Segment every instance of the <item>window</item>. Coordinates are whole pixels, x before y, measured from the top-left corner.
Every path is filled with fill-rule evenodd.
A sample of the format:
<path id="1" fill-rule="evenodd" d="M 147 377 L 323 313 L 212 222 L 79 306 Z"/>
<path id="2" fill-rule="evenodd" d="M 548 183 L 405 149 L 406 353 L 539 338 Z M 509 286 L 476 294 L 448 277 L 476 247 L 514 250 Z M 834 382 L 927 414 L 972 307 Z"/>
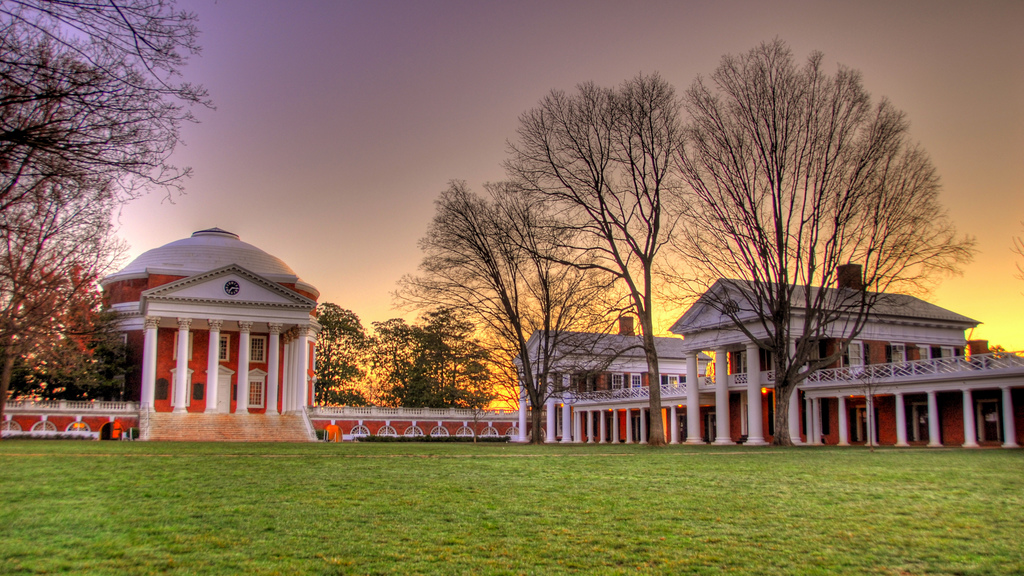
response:
<path id="1" fill-rule="evenodd" d="M 222 361 L 230 361 L 230 334 L 221 334 L 220 337 L 219 360 Z"/>
<path id="2" fill-rule="evenodd" d="M 203 400 L 205 393 L 205 383 L 193 383 L 192 390 L 192 400 Z"/>
<path id="3" fill-rule="evenodd" d="M 259 363 L 266 362 L 266 336 L 252 336 L 250 342 L 250 362 Z"/>
<path id="4" fill-rule="evenodd" d="M 662 374 L 661 377 L 661 382 L 662 386 L 678 386 L 678 375 L 666 375 Z"/>
<path id="5" fill-rule="evenodd" d="M 262 407 L 264 403 L 264 388 L 262 379 L 250 380 L 249 384 L 248 403 L 249 407 Z"/>
<path id="6" fill-rule="evenodd" d="M 863 347 L 862 343 L 858 342 L 851 342 L 848 347 L 846 353 L 843 358 L 845 366 L 853 367 L 856 366 L 861 366 L 864 364 Z"/>
<path id="7" fill-rule="evenodd" d="M 887 363 L 893 363 L 906 362 L 906 349 L 904 344 L 889 344 L 886 348 L 886 359 Z"/>
<path id="8" fill-rule="evenodd" d="M 612 374 L 612 389 L 620 389 L 624 388 L 624 374 Z"/>
<path id="9" fill-rule="evenodd" d="M 188 334 L 188 350 L 187 359 L 192 361 L 193 341 L 194 333 L 190 331 Z M 174 338 L 172 359 L 176 360 L 177 358 L 179 331 L 174 331 Z"/>
<path id="10" fill-rule="evenodd" d="M 74 421 L 67 427 L 67 431 L 74 432 L 90 432 L 91 430 L 87 423 L 80 421 Z"/>
<path id="11" fill-rule="evenodd" d="M 631 374 L 631 388 L 638 388 L 642 387 L 642 374 Z"/>

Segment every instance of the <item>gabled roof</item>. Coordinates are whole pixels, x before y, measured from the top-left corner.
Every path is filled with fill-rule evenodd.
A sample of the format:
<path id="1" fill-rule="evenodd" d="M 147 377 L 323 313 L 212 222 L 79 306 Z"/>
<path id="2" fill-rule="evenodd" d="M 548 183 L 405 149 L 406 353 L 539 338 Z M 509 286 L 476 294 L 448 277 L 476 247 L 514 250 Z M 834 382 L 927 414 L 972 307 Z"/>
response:
<path id="1" fill-rule="evenodd" d="M 265 278 L 236 264 L 231 264 L 223 267 L 165 284 L 142 292 L 139 305 L 140 311 L 145 312 L 148 301 L 272 308 L 311 311 L 316 307 L 316 302 L 271 280 Z M 228 291 L 227 283 L 233 283 L 232 292 Z"/>
<path id="2" fill-rule="evenodd" d="M 556 345 L 556 352 L 561 355 L 592 355 L 609 357 L 613 356 L 623 358 L 645 358 L 641 336 L 562 331 L 558 335 L 558 341 Z M 684 341 L 675 337 L 655 337 L 655 347 L 660 358 L 673 359 L 682 359 L 686 357 L 682 347 Z M 541 331 L 535 331 L 531 336 L 528 342 L 530 348 L 536 351 Z"/>
<path id="3" fill-rule="evenodd" d="M 742 292 L 752 293 L 751 282 L 744 280 L 720 279 L 691 306 L 670 328 L 671 333 L 682 335 L 734 325 L 732 320 L 720 312 L 713 302 L 736 302 L 738 318 L 742 321 L 750 321 L 759 318 L 763 312 L 754 309 Z M 881 293 L 872 307 L 871 316 L 878 321 L 917 323 L 923 322 L 949 324 L 967 328 L 977 326 L 980 322 L 909 295 L 890 293 Z M 826 291 L 821 296 L 836 302 L 842 301 L 846 294 L 854 295 L 849 289 L 812 287 L 809 295 L 812 300 L 818 299 L 820 291 Z M 795 287 L 790 301 L 794 311 L 799 312 L 804 309 L 805 293 L 803 287 Z"/>

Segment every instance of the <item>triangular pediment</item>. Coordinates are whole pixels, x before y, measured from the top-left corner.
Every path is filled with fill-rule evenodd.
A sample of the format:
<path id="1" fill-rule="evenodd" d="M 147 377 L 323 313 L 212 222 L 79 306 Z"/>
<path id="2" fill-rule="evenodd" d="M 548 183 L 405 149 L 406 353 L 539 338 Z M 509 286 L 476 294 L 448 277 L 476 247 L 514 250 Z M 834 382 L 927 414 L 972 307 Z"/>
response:
<path id="1" fill-rule="evenodd" d="M 311 310 L 316 307 L 316 302 L 296 292 L 235 264 L 179 280 L 144 291 L 140 301 L 140 308 L 144 310 L 147 302 L 174 302 L 228 306 L 261 307 Z"/>

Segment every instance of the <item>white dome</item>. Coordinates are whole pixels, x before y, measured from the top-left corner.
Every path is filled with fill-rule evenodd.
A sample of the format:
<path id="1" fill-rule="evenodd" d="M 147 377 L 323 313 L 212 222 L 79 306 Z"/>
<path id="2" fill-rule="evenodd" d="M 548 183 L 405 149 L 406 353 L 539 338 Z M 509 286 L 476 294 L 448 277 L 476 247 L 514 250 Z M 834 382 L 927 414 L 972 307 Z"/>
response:
<path id="1" fill-rule="evenodd" d="M 299 280 L 294 271 L 280 259 L 252 245 L 240 240 L 238 235 L 218 228 L 194 232 L 191 237 L 175 241 L 145 252 L 119 271 L 107 277 L 102 282 L 103 286 L 121 279 L 144 277 L 150 274 L 164 274 L 178 276 L 191 276 L 234 264 L 276 282 L 297 283 L 316 292 L 315 288 Z"/>

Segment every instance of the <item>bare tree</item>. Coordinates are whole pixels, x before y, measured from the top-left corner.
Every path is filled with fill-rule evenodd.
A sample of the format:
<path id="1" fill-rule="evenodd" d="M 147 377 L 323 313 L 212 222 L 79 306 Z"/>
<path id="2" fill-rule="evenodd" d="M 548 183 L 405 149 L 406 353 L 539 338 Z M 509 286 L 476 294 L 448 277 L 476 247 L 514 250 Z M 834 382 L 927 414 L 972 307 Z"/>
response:
<path id="1" fill-rule="evenodd" d="M 926 153 L 909 139 L 907 117 L 885 100 L 873 105 L 858 72 L 842 67 L 832 76 L 822 70 L 822 55 L 814 52 L 803 67 L 798 67 L 787 45 L 776 39 L 739 56 L 726 56 L 708 81 L 699 78 L 686 93 L 685 104 L 691 116 L 682 173 L 692 193 L 688 224 L 675 240 L 698 291 L 720 278 L 736 279 L 728 290 L 707 291 L 704 300 L 719 310 L 760 347 L 770 351 L 774 360 L 776 400 L 774 445 L 789 445 L 788 406 L 793 389 L 811 373 L 836 361 L 859 332 L 884 291 L 923 291 L 938 272 L 954 272 L 973 255 L 973 240 L 958 235 L 939 201 L 939 178 Z M 828 357 L 815 358 L 819 338 L 836 337 L 842 345 Z M 841 265 L 856 263 L 848 288 L 834 290 Z"/>
<path id="2" fill-rule="evenodd" d="M 181 124 L 193 119 L 188 109 L 195 104 L 210 106 L 204 89 L 176 79 L 189 56 L 198 51 L 195 15 L 175 10 L 173 0 L 5 0 L 0 3 L 0 346 L 5 357 L 0 385 L 0 417 L 9 384 L 11 361 L 37 341 L 71 329 L 65 320 L 77 301 L 97 297 L 96 282 L 116 260 L 121 246 L 112 238 L 111 219 L 117 205 L 152 187 L 176 190 L 189 172 L 170 165 L 168 159 L 179 141 Z"/>
<path id="3" fill-rule="evenodd" d="M 441 306 L 462 310 L 475 320 L 496 348 L 509 377 L 504 379 L 513 388 L 503 392 L 506 400 L 522 402 L 519 386 L 523 387 L 532 410 L 533 443 L 541 443 L 541 408 L 548 398 L 563 391 L 552 379 L 563 337 L 572 331 L 592 328 L 596 320 L 594 303 L 606 288 L 592 272 L 560 262 L 580 256 L 560 248 L 543 204 L 523 194 L 511 183 L 487 184 L 487 198 L 472 193 L 462 181 L 453 181 L 436 202 L 437 211 L 426 236 L 420 241 L 424 254 L 419 276 L 407 276 L 400 281 L 399 299 L 420 309 Z"/>
<path id="4" fill-rule="evenodd" d="M 588 83 L 579 86 L 575 95 L 553 90 L 539 105 L 521 116 L 517 142 L 510 143 L 510 157 L 505 164 L 510 174 L 529 191 L 555 203 L 563 230 L 571 230 L 566 247 L 589 256 L 583 266 L 613 275 L 628 295 L 629 307 L 639 320 L 650 383 L 650 443 L 655 446 L 665 444 L 661 407 L 658 357 L 655 345 L 653 319 L 655 269 L 661 249 L 672 232 L 675 220 L 667 214 L 667 192 L 674 186 L 679 173 L 677 166 L 682 134 L 679 118 L 680 105 L 672 87 L 657 75 L 639 75 L 613 90 Z"/>
<path id="5" fill-rule="evenodd" d="M 122 201 L 150 187 L 180 190 L 181 182 L 190 172 L 168 164 L 169 157 L 179 142 L 181 123 L 193 120 L 190 105 L 211 105 L 202 86 L 175 82 L 189 55 L 198 52 L 195 14 L 174 11 L 173 2 L 162 0 L 115 0 L 100 3 L 63 0 L 11 0 L 0 3 L 0 161 L 0 210 L 55 177 L 104 176 Z"/>
<path id="6" fill-rule="evenodd" d="M 0 316 L 0 351 L 3 363 L 0 369 L 0 421 L 2 417 L 15 359 L 43 340 L 66 337 L 87 328 L 73 312 L 92 309 L 91 302 L 100 297 L 96 287 L 99 278 L 109 271 L 123 251 L 122 246 L 110 234 L 112 208 L 114 204 L 111 193 L 105 190 L 68 190 L 59 186 L 50 186 L 44 195 L 33 195 L 34 203 L 21 202 L 17 206 L 0 212 Z"/>

